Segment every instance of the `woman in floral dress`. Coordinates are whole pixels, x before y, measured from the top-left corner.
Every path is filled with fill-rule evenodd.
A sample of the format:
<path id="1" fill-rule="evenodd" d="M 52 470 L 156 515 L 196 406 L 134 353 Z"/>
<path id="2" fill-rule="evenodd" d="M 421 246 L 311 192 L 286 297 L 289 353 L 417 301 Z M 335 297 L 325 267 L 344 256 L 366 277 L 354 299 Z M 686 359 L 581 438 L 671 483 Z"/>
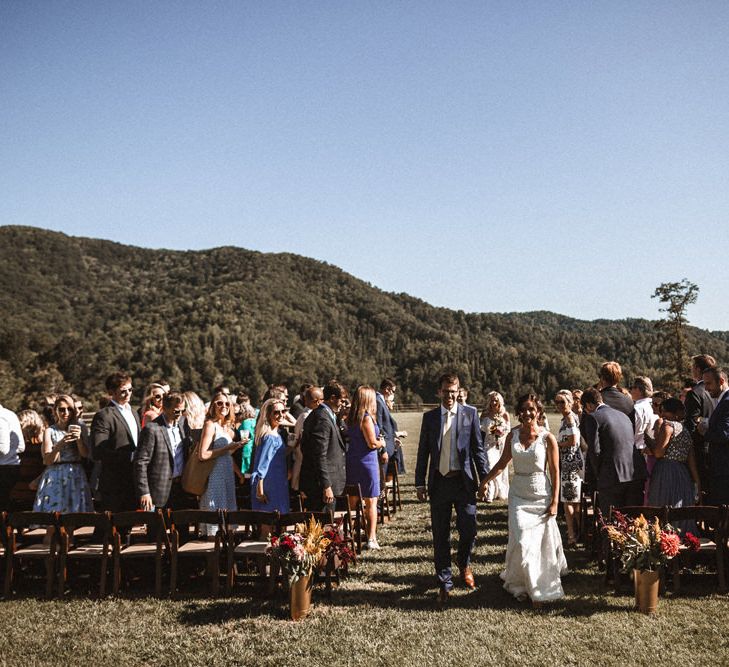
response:
<path id="1" fill-rule="evenodd" d="M 560 499 L 564 506 L 568 537 L 567 547 L 576 547 L 577 534 L 580 520 L 580 506 L 582 479 L 584 464 L 580 443 L 579 419 L 573 411 L 574 399 L 571 391 L 564 389 L 557 392 L 555 399 L 555 406 L 562 417 L 557 438 L 559 453 Z"/>

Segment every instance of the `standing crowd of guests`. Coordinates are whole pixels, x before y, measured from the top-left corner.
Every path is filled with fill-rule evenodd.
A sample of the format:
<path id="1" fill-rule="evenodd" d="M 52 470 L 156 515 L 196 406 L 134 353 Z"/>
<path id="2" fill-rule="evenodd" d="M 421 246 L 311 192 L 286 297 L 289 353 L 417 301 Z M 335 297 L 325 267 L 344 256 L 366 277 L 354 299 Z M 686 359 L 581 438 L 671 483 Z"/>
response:
<path id="1" fill-rule="evenodd" d="M 18 415 L 0 406 L 0 510 L 21 509 L 48 512 L 67 512 L 177 509 L 236 510 L 241 502 L 255 509 L 289 512 L 293 501 L 310 510 L 320 510 L 348 491 L 351 505 L 363 499 L 368 549 L 379 549 L 376 534 L 378 503 L 385 484 L 397 469 L 404 473 L 403 436 L 391 414 L 397 384 L 387 377 L 377 392 L 371 386 L 358 386 L 351 395 L 336 379 L 322 386 L 304 384 L 290 406 L 287 386 L 270 385 L 259 410 L 253 407 L 246 391 L 231 392 L 226 386 L 215 387 L 207 404 L 194 392 L 172 391 L 164 380 L 147 385 L 139 411 L 132 407 L 133 384 L 131 375 L 118 371 L 105 378 L 106 395 L 89 426 L 83 420 L 83 404 L 72 395 L 49 396 L 42 414 L 26 409 Z M 188 493 L 183 483 L 185 467 L 192 455 L 208 468 L 205 491 L 199 496 Z M 213 535 L 218 526 L 202 526 L 202 534 Z"/>

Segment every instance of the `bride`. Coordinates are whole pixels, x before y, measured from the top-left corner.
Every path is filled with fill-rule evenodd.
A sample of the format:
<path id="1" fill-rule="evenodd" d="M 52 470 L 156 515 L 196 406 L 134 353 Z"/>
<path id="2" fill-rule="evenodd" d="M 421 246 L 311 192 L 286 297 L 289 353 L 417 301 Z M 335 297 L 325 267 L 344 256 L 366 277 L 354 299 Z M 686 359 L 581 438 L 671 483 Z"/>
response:
<path id="1" fill-rule="evenodd" d="M 513 459 L 514 473 L 509 492 L 509 533 L 505 569 L 500 575 L 504 582 L 504 588 L 520 600 L 530 598 L 535 609 L 543 603 L 564 597 L 560 576 L 568 569 L 556 520 L 559 497 L 559 483 L 552 484 L 549 479 L 558 481 L 558 445 L 553 435 L 538 425 L 538 417 L 544 408 L 535 394 L 527 394 L 518 400 L 516 410 L 520 425 L 510 432 L 501 458 L 481 482 L 479 495 L 483 498 L 490 482 L 505 469 L 509 462 Z M 548 466 L 549 478 L 545 473 Z"/>

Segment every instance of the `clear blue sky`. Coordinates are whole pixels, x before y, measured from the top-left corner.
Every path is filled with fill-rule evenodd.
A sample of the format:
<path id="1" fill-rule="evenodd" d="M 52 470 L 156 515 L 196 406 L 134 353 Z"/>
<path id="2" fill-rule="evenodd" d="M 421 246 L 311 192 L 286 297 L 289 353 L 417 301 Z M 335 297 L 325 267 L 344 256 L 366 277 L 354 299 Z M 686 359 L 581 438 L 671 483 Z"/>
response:
<path id="1" fill-rule="evenodd" d="M 659 283 L 686 277 L 700 286 L 699 302 L 688 310 L 693 325 L 728 331 L 729 181 L 729 2 L 206 2 L 141 2 L 1 0 L 0 7 L 0 224 L 29 225 L 149 247 L 198 249 L 230 244 L 265 251 L 288 251 L 325 260 L 385 290 L 410 293 L 434 304 L 472 311 L 520 311 L 546 309 L 581 318 L 658 317 L 657 302 L 649 297 Z"/>

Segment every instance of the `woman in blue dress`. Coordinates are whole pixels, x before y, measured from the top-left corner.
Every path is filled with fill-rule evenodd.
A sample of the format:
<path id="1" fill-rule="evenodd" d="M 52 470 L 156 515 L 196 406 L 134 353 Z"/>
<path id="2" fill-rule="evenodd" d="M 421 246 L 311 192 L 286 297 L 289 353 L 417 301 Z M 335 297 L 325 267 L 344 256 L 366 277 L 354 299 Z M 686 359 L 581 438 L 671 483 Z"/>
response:
<path id="1" fill-rule="evenodd" d="M 278 430 L 285 411 L 285 405 L 281 400 L 273 398 L 263 402 L 256 427 L 254 460 L 251 479 L 251 505 L 254 510 L 288 512 L 290 507 L 289 496 L 287 456 L 287 446 Z"/>
<path id="2" fill-rule="evenodd" d="M 73 398 L 67 395 L 60 395 L 56 400 L 54 406 L 55 423 L 45 431 L 42 449 L 43 462 L 46 466 L 39 483 L 33 510 L 40 512 L 92 512 L 93 508 L 89 484 L 81 460 L 88 454 L 87 441 L 88 435 L 78 423 L 78 419 Z"/>
<path id="3" fill-rule="evenodd" d="M 199 501 L 199 508 L 205 510 L 237 510 L 235 486 L 235 477 L 237 470 L 232 454 L 242 446 L 242 442 L 233 442 L 235 419 L 229 396 L 219 391 L 214 395 L 207 412 L 202 432 L 199 455 L 201 460 L 214 459 L 214 464 L 209 476 L 206 489 Z M 213 524 L 201 524 L 200 531 L 202 535 L 213 536 L 218 532 L 218 526 Z"/>
<path id="4" fill-rule="evenodd" d="M 377 520 L 377 506 L 380 493 L 380 468 L 378 460 L 378 450 L 386 445 L 374 418 L 376 414 L 376 393 L 372 387 L 359 386 L 352 401 L 347 422 L 349 443 L 346 455 L 346 483 L 350 485 L 359 484 L 364 501 L 367 536 L 366 549 L 380 549 L 376 536 Z M 350 495 L 350 506 L 354 507 L 357 498 Z"/>

